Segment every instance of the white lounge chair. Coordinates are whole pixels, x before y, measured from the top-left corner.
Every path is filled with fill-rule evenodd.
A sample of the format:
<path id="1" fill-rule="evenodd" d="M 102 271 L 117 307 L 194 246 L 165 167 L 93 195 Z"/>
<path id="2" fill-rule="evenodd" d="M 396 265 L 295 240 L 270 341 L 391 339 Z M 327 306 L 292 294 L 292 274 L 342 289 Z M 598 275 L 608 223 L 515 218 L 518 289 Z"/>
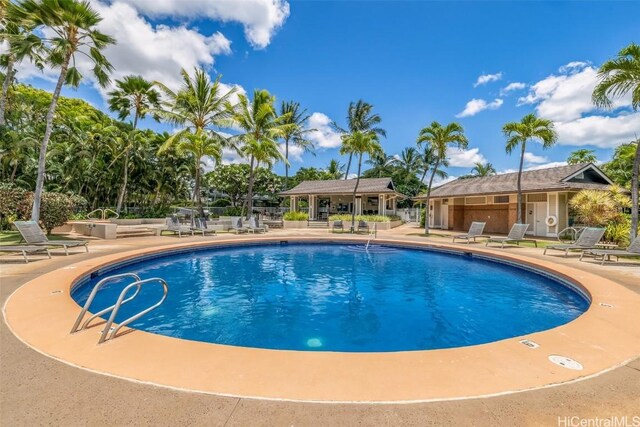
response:
<path id="1" fill-rule="evenodd" d="M 491 236 L 482 234 L 484 230 L 486 223 L 484 222 L 472 222 L 470 227 L 468 233 L 464 234 L 454 235 L 453 238 L 453 243 L 455 243 L 456 239 L 466 240 L 468 245 L 472 238 L 475 243 L 478 237 L 490 238 Z"/>
<path id="2" fill-rule="evenodd" d="M 84 240 L 49 240 L 46 234 L 42 230 L 36 221 L 15 221 L 14 224 L 22 236 L 27 245 L 32 246 L 64 247 L 65 255 L 68 255 L 68 248 L 79 247 L 83 246 L 88 253 L 88 241 Z"/>
<path id="3" fill-rule="evenodd" d="M 45 252 L 51 260 L 51 255 L 47 247 L 39 246 L 30 246 L 24 245 L 22 246 L 0 246 L 0 252 L 17 253 L 21 253 L 24 259 L 25 263 L 29 262 L 27 255 L 28 254 L 36 253 L 41 252 Z"/>
<path id="4" fill-rule="evenodd" d="M 161 231 L 160 235 L 161 234 L 166 231 L 176 234 L 181 238 L 183 233 L 188 234 L 194 235 L 194 230 L 192 230 L 190 226 L 181 224 L 176 215 L 171 216 L 166 218 L 166 224 L 167 228 Z"/>
<path id="5" fill-rule="evenodd" d="M 616 257 L 616 261 L 619 261 L 619 258 L 640 257 L 640 236 L 637 236 L 626 249 L 609 249 L 611 250 L 603 249 L 592 249 L 583 251 L 580 257 L 581 262 L 584 255 L 587 254 L 591 254 L 597 259 L 598 255 L 602 257 L 601 265 L 604 265 L 605 261 L 610 259 L 612 256 Z"/>
<path id="6" fill-rule="evenodd" d="M 342 233 L 344 232 L 344 228 L 343 221 L 341 220 L 337 220 L 333 222 L 332 226 L 331 231 L 335 233 L 335 232 L 338 228 L 341 232 Z"/>
<path id="7" fill-rule="evenodd" d="M 570 251 L 582 251 L 594 249 L 597 249 L 596 244 L 600 241 L 604 234 L 605 230 L 604 228 L 587 227 L 582 232 L 574 244 L 559 244 L 551 245 L 546 247 L 543 254 L 546 254 L 547 250 L 555 250 L 564 251 L 566 257 Z"/>
<path id="8" fill-rule="evenodd" d="M 207 224 L 206 219 L 200 218 L 195 218 L 194 220 L 194 224 L 191 228 L 191 230 L 195 233 L 201 233 L 203 237 L 207 234 L 210 234 L 217 235 L 217 233 L 215 229 L 211 229 L 207 227 Z"/>
<path id="9" fill-rule="evenodd" d="M 537 241 L 534 239 L 525 239 L 524 237 L 529 226 L 529 224 L 514 224 L 511 229 L 507 237 L 490 237 L 486 242 L 486 247 L 491 242 L 501 243 L 501 248 L 504 248 L 504 245 L 508 243 L 516 243 L 518 246 L 520 242 L 529 241 L 533 242 L 537 248 Z"/>
<path id="10" fill-rule="evenodd" d="M 266 232 L 266 228 L 258 226 L 256 223 L 256 220 L 254 216 L 249 217 L 249 223 L 247 227 L 246 227 L 248 232 L 254 233 L 259 232 L 257 233 L 262 233 Z"/>
<path id="11" fill-rule="evenodd" d="M 235 223 L 235 225 L 232 224 L 228 229 L 228 233 L 233 231 L 235 234 L 244 233 L 248 232 L 248 228 L 243 226 L 241 218 L 238 218 Z"/>

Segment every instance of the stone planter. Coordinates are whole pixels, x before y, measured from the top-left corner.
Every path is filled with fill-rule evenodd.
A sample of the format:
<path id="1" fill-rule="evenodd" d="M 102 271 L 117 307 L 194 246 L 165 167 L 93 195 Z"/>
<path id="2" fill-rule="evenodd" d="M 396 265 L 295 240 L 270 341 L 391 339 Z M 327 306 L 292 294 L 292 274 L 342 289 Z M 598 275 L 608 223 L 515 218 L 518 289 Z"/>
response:
<path id="1" fill-rule="evenodd" d="M 137 219 L 110 219 L 109 221 L 114 224 L 121 225 L 132 225 L 155 224 L 165 224 L 166 220 L 165 218 L 141 218 Z"/>
<path id="2" fill-rule="evenodd" d="M 283 223 L 283 228 L 286 229 L 298 229 L 307 228 L 307 221 L 292 221 L 284 220 Z"/>

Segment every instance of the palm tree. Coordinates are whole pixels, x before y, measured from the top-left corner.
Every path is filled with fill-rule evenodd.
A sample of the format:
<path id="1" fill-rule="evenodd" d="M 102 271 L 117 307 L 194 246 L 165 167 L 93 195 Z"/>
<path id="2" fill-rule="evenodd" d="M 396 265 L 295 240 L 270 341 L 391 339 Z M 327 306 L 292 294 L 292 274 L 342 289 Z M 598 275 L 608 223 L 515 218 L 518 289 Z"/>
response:
<path id="1" fill-rule="evenodd" d="M 464 133 L 464 129 L 460 124 L 453 122 L 443 127 L 439 122 L 435 121 L 429 126 L 421 130 L 417 139 L 418 146 L 427 145 L 432 147 L 433 153 L 435 160 L 427 189 L 427 194 L 425 211 L 427 212 L 425 219 L 425 234 L 429 234 L 429 217 L 428 217 L 430 202 L 429 198 L 435 176 L 441 163 L 447 159 L 447 150 L 450 145 L 464 149 L 468 146 L 468 141 Z"/>
<path id="2" fill-rule="evenodd" d="M 632 43 L 620 51 L 617 57 L 604 63 L 598 71 L 599 83 L 595 88 L 592 97 L 594 104 L 599 107 L 612 108 L 613 104 L 611 98 L 623 96 L 628 93 L 632 93 L 632 108 L 637 111 L 640 107 L 640 45 Z M 637 138 L 636 152 L 633 167 L 631 185 L 632 207 L 631 242 L 636 237 L 638 228 L 639 204 L 639 198 L 640 148 L 640 139 Z"/>
<path id="3" fill-rule="evenodd" d="M 44 34 L 40 41 L 40 46 L 47 46 L 45 60 L 49 66 L 60 69 L 59 75 L 46 118 L 45 132 L 40 147 L 37 178 L 31 218 L 39 221 L 41 199 L 45 176 L 45 163 L 47 148 L 53 129 L 53 119 L 63 84 L 78 87 L 84 77 L 76 67 L 76 54 L 80 52 L 93 62 L 92 74 L 99 85 L 105 87 L 110 81 L 108 74 L 112 71 L 112 66 L 101 51 L 115 42 L 113 38 L 100 32 L 96 28 L 102 19 L 88 2 L 75 0 L 22 0 L 15 3 L 15 17 L 20 22 L 24 22 L 26 26 Z M 20 50 L 33 43 L 32 39 L 17 43 L 16 49 Z"/>
<path id="4" fill-rule="evenodd" d="M 492 164 L 490 163 L 483 164 L 477 161 L 471 171 L 472 177 L 484 177 L 489 176 L 496 175 L 496 171 Z"/>
<path id="5" fill-rule="evenodd" d="M 370 156 L 370 159 L 365 162 L 367 164 L 371 166 L 371 170 L 367 171 L 370 177 L 376 176 L 377 177 L 389 177 L 392 173 L 392 166 L 396 163 L 397 159 L 393 156 L 387 154 L 381 151 Z M 346 154 L 353 155 L 348 146 L 342 145 L 340 152 L 342 154 Z"/>
<path id="6" fill-rule="evenodd" d="M 421 160 L 420 154 L 416 148 L 411 147 L 407 147 L 401 152 L 400 157 L 396 159 L 395 163 L 403 170 L 406 175 L 415 175 L 423 170 L 422 158 Z"/>
<path id="7" fill-rule="evenodd" d="M 324 172 L 328 179 L 333 179 L 337 180 L 342 178 L 344 173 L 344 165 L 341 165 L 338 160 L 332 159 L 327 166 Z"/>
<path id="8" fill-rule="evenodd" d="M 33 33 L 28 21 L 20 22 L 16 6 L 11 2 L 7 0 L 0 0 L 0 44 L 5 41 L 8 45 L 8 49 L 6 53 L 0 56 L 0 68 L 5 69 L 5 75 L 0 96 L 0 126 L 5 125 L 5 113 L 8 90 L 11 85 L 15 71 L 15 66 L 27 58 L 34 62 L 37 67 L 42 68 L 41 58 L 42 50 L 40 47 L 40 39 Z"/>
<path id="9" fill-rule="evenodd" d="M 283 102 L 280 109 L 280 115 L 286 118 L 283 122 L 283 124 L 291 125 L 286 128 L 283 138 L 285 146 L 285 188 L 288 188 L 289 168 L 289 145 L 290 143 L 297 147 L 301 148 L 305 152 L 313 152 L 314 147 L 312 142 L 306 138 L 306 134 L 316 131 L 313 129 L 306 129 L 305 124 L 310 117 L 307 113 L 306 109 L 300 111 L 300 104 L 296 102 Z"/>
<path id="10" fill-rule="evenodd" d="M 249 101 L 246 95 L 242 94 L 238 95 L 239 101 L 237 107 L 227 104 L 227 108 L 231 115 L 231 121 L 243 131 L 232 138 L 240 142 L 239 152 L 249 160 L 250 169 L 247 199 L 247 220 L 252 215 L 253 203 L 253 189 L 255 178 L 255 170 L 261 164 L 271 167 L 275 161 L 283 161 L 287 164 L 287 160 L 278 149 L 277 139 L 281 138 L 295 126 L 290 123 L 288 114 L 278 116 L 274 107 L 275 98 L 265 90 L 254 90 L 253 101 Z"/>
<path id="11" fill-rule="evenodd" d="M 131 115 L 133 116 L 133 128 L 123 153 L 124 159 L 124 168 L 121 188 L 119 194 L 115 212 L 120 213 L 126 192 L 129 173 L 129 154 L 134 137 L 137 128 L 138 120 L 144 118 L 149 110 L 159 108 L 159 92 L 153 88 L 153 84 L 142 77 L 132 75 L 116 81 L 116 89 L 109 93 L 109 107 L 111 111 L 117 112 L 119 120 L 124 120 Z"/>
<path id="12" fill-rule="evenodd" d="M 439 160 L 436 154 L 435 147 L 430 144 L 423 144 L 420 160 L 420 169 L 422 173 L 420 180 L 420 183 L 424 184 L 424 181 L 429 170 L 438 162 L 439 166 L 445 167 L 449 166 L 447 159 Z M 443 179 L 449 177 L 446 171 L 440 169 L 436 169 L 435 173 L 438 178 Z"/>
<path id="13" fill-rule="evenodd" d="M 201 183 L 201 164 L 203 156 L 210 156 L 219 161 L 223 148 L 230 145 L 226 139 L 214 129 L 225 126 L 231 115 L 227 107 L 231 95 L 236 92 L 233 88 L 223 94 L 219 76 L 212 82 L 205 70 L 200 68 L 195 70 L 192 78 L 185 69 L 181 70 L 183 81 L 181 86 L 176 92 L 160 82 L 153 82 L 162 92 L 165 98 L 161 109 L 151 111 L 172 124 L 183 128 L 168 138 L 160 148 L 160 153 L 164 152 L 171 147 L 175 147 L 178 153 L 187 153 L 191 155 L 195 166 L 194 173 L 194 186 L 193 201 L 197 203 L 200 215 L 205 216 L 200 193 Z"/>
<path id="14" fill-rule="evenodd" d="M 539 118 L 532 114 L 528 114 L 519 122 L 513 122 L 505 124 L 502 129 L 507 141 L 505 149 L 507 154 L 511 154 L 520 144 L 521 152 L 517 181 L 517 213 L 516 218 L 517 223 L 523 223 L 522 210 L 522 201 L 521 178 L 527 141 L 533 139 L 537 139 L 541 141 L 544 149 L 549 148 L 555 144 L 557 140 L 557 135 L 552 121 L 547 119 Z"/>
<path id="15" fill-rule="evenodd" d="M 345 152 L 358 157 L 358 167 L 356 181 L 353 193 L 353 206 L 352 215 L 351 232 L 355 231 L 355 222 L 356 196 L 360 178 L 363 155 L 367 154 L 371 158 L 384 155 L 382 148 L 379 143 L 377 134 L 371 130 L 366 132 L 355 131 L 355 132 L 342 136 L 343 143 L 342 150 Z"/>
<path id="16" fill-rule="evenodd" d="M 597 160 L 594 150 L 584 149 L 579 149 L 570 153 L 569 158 L 568 156 L 567 163 L 571 165 L 586 163 L 595 163 Z"/>
<path id="17" fill-rule="evenodd" d="M 383 129 L 377 126 L 382 120 L 380 116 L 372 113 L 373 105 L 367 103 L 362 100 L 358 100 L 356 103 L 352 102 L 349 104 L 347 118 L 347 129 L 340 128 L 334 121 L 331 126 L 338 132 L 344 135 L 356 132 L 366 133 L 370 131 L 379 136 L 386 137 L 386 131 Z M 347 164 L 346 171 L 344 175 L 344 179 L 348 179 L 353 153 L 351 153 Z"/>

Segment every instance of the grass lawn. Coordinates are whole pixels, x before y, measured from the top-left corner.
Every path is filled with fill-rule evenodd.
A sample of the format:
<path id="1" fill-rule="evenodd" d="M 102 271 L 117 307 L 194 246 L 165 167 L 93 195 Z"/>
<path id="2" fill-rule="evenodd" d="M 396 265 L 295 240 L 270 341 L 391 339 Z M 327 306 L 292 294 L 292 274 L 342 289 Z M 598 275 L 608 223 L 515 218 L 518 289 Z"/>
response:
<path id="1" fill-rule="evenodd" d="M 0 245 L 15 245 L 26 244 L 22 239 L 20 233 L 16 231 L 5 231 L 0 233 Z M 52 240 L 72 240 L 68 237 L 59 235 L 51 235 L 47 236 Z"/>

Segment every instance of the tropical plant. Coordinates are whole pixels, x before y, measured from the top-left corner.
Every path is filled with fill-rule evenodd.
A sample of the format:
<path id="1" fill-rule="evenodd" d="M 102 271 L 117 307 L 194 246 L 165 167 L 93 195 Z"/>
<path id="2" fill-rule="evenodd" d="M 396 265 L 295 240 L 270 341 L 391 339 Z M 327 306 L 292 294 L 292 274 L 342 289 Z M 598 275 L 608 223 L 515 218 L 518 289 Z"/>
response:
<path id="1" fill-rule="evenodd" d="M 361 100 L 349 104 L 347 116 L 347 129 L 342 129 L 336 122 L 332 122 L 332 126 L 335 130 L 343 135 L 352 134 L 356 132 L 366 133 L 371 132 L 378 136 L 386 137 L 386 131 L 378 126 L 382 120 L 380 116 L 372 112 L 374 106 Z M 350 153 L 344 176 L 344 179 L 348 179 L 349 172 L 351 167 L 353 153 Z"/>
<path id="2" fill-rule="evenodd" d="M 570 165 L 580 164 L 587 163 L 595 163 L 597 160 L 594 150 L 586 149 L 577 149 L 579 150 L 572 151 L 567 159 L 567 163 Z"/>
<path id="3" fill-rule="evenodd" d="M 356 155 L 358 159 L 358 165 L 356 181 L 353 192 L 353 208 L 351 220 L 351 231 L 355 231 L 356 199 L 357 191 L 360 179 L 363 156 L 366 154 L 371 158 L 383 155 L 382 147 L 380 146 L 376 132 L 371 129 L 365 133 L 358 131 L 342 136 L 343 143 L 340 152 L 343 154 Z"/>
<path id="4" fill-rule="evenodd" d="M 84 78 L 76 66 L 76 54 L 81 53 L 93 63 L 92 73 L 98 85 L 105 87 L 109 82 L 109 75 L 113 68 L 101 51 L 115 42 L 113 38 L 100 32 L 96 29 L 102 18 L 91 6 L 89 2 L 74 0 L 23 0 L 15 3 L 15 12 L 16 20 L 44 36 L 36 43 L 31 39 L 18 40 L 15 49 L 19 51 L 32 51 L 37 48 L 47 47 L 44 60 L 51 68 L 59 68 L 60 71 L 46 118 L 45 132 L 40 147 L 36 185 L 31 216 L 32 220 L 38 220 L 45 177 L 47 147 L 53 130 L 53 120 L 61 90 L 64 83 L 76 88 Z"/>
<path id="5" fill-rule="evenodd" d="M 596 106 L 613 109 L 613 99 L 631 92 L 632 108 L 637 111 L 640 107 L 640 45 L 632 43 L 620 51 L 617 57 L 604 63 L 598 71 L 599 82 L 593 91 L 592 100 Z M 631 195 L 632 203 L 630 240 L 632 240 L 637 236 L 639 209 L 639 194 L 640 154 L 640 139 L 636 138 L 636 150 L 631 181 Z"/>
<path id="6" fill-rule="evenodd" d="M 589 226 L 606 227 L 605 238 L 609 241 L 614 241 L 623 246 L 629 242 L 629 234 L 631 225 L 628 216 L 624 214 L 624 210 L 631 206 L 631 200 L 628 195 L 623 192 L 620 187 L 612 186 L 608 191 L 596 190 L 583 190 L 576 194 L 569 202 L 569 206 L 571 213 L 575 216 L 579 223 Z M 621 236 L 621 232 L 627 233 Z"/>
<path id="7" fill-rule="evenodd" d="M 178 154 L 187 153 L 191 155 L 194 166 L 194 189 L 192 199 L 198 206 L 200 215 L 204 216 L 201 194 L 201 169 L 203 157 L 212 157 L 218 162 L 221 158 L 223 148 L 232 144 L 215 130 L 226 124 L 231 116 L 228 106 L 231 95 L 235 93 L 235 89 L 231 89 L 222 94 L 223 89 L 220 83 L 220 75 L 212 82 L 205 70 L 200 68 L 195 70 L 192 78 L 185 69 L 181 70 L 183 80 L 180 88 L 176 92 L 161 82 L 154 83 L 161 90 L 165 98 L 161 109 L 151 111 L 170 123 L 183 128 L 169 137 L 160 149 L 161 154 L 171 147 L 175 147 Z"/>
<path id="8" fill-rule="evenodd" d="M 248 191 L 246 200 L 247 208 L 247 220 L 252 214 L 254 184 L 255 178 L 255 170 L 258 166 L 263 165 L 270 167 L 277 161 L 287 161 L 278 148 L 277 139 L 283 137 L 293 126 L 286 121 L 290 119 L 285 115 L 277 116 L 274 106 L 275 98 L 265 90 L 255 90 L 251 102 L 245 94 L 240 94 L 238 105 L 234 107 L 227 103 L 227 108 L 231 115 L 232 122 L 242 130 L 232 138 L 239 142 L 239 152 L 249 160 L 250 169 Z"/>
<path id="9" fill-rule="evenodd" d="M 631 188 L 631 184 L 635 155 L 638 148 L 638 142 L 630 142 L 632 143 L 623 144 L 615 148 L 615 150 L 611 160 L 603 165 L 602 166 L 603 171 L 617 184 L 626 188 Z"/>
<path id="10" fill-rule="evenodd" d="M 248 164 L 238 164 L 220 165 L 210 172 L 206 174 L 207 181 L 210 187 L 222 193 L 226 194 L 233 206 L 237 206 L 246 196 L 248 192 L 248 184 L 250 172 L 250 168 Z M 254 193 L 260 195 L 272 195 L 276 193 L 280 190 L 282 181 L 281 178 L 268 169 L 259 167 L 255 169 L 254 189 Z"/>
<path id="11" fill-rule="evenodd" d="M 416 148 L 412 147 L 404 148 L 399 157 L 395 159 L 395 164 L 401 168 L 408 175 L 416 175 L 423 170 L 423 163 L 420 154 Z"/>
<path id="12" fill-rule="evenodd" d="M 290 212 L 286 212 L 283 216 L 283 219 L 287 221 L 306 221 L 310 218 L 309 217 L 308 213 L 304 212 L 292 211 L 288 211 Z"/>
<path id="13" fill-rule="evenodd" d="M 474 177 L 483 177 L 495 175 L 497 173 L 495 169 L 491 163 L 484 164 L 477 161 L 471 171 L 471 175 Z"/>
<path id="14" fill-rule="evenodd" d="M 335 179 L 337 180 L 342 178 L 344 174 L 344 165 L 340 164 L 339 160 L 332 159 L 324 170 L 325 174 L 325 179 Z"/>
<path id="15" fill-rule="evenodd" d="M 431 144 L 417 144 L 421 150 L 420 154 L 421 158 L 421 175 L 420 182 L 423 183 L 429 170 L 438 162 L 439 166 L 444 167 L 448 167 L 449 165 L 447 159 L 438 159 L 436 153 L 435 146 Z M 445 170 L 437 169 L 435 173 L 439 179 L 444 179 L 448 177 L 448 174 Z"/>
<path id="16" fill-rule="evenodd" d="M 517 178 L 517 200 L 516 219 L 517 223 L 524 223 L 522 212 L 522 193 L 521 180 L 527 141 L 536 139 L 541 141 L 544 149 L 548 149 L 556 143 L 557 139 L 557 135 L 552 121 L 547 119 L 539 118 L 532 114 L 528 114 L 522 118 L 521 122 L 513 122 L 505 124 L 502 130 L 507 140 L 505 148 L 506 153 L 511 154 L 519 145 L 521 149 L 520 161 Z"/>
<path id="17" fill-rule="evenodd" d="M 464 133 L 463 127 L 459 124 L 454 122 L 444 126 L 434 120 L 430 126 L 426 127 L 421 130 L 417 139 L 418 146 L 425 151 L 431 150 L 436 162 L 433 165 L 425 200 L 426 206 L 425 211 L 429 211 L 430 195 L 434 179 L 442 162 L 446 160 L 448 147 L 452 145 L 459 148 L 465 149 L 469 143 Z M 425 221 L 425 234 L 429 234 L 429 221 Z"/>
<path id="18" fill-rule="evenodd" d="M 397 161 L 395 157 L 387 154 L 383 152 L 379 152 L 371 156 L 369 160 L 365 161 L 365 163 L 372 167 L 367 171 L 369 177 L 374 177 L 378 178 L 387 177 L 391 175 L 393 166 L 395 165 Z"/>
<path id="19" fill-rule="evenodd" d="M 309 152 L 313 153 L 314 147 L 312 142 L 307 138 L 307 134 L 316 130 L 314 129 L 306 129 L 305 125 L 310 116 L 307 113 L 306 109 L 301 110 L 298 102 L 283 102 L 280 109 L 280 114 L 284 119 L 282 123 L 288 125 L 284 130 L 283 138 L 285 147 L 285 188 L 288 188 L 289 170 L 289 148 L 290 144 L 301 149 L 305 152 Z"/>
<path id="20" fill-rule="evenodd" d="M 129 152 L 134 141 L 137 128 L 138 120 L 144 118 L 149 110 L 156 110 L 160 107 L 159 100 L 159 92 L 153 88 L 153 84 L 140 76 L 136 76 L 130 75 L 121 80 L 116 80 L 116 88 L 109 93 L 109 107 L 111 111 L 117 112 L 119 120 L 125 120 L 128 116 L 133 116 L 133 130 L 129 134 L 125 148 L 122 154 L 124 161 L 122 184 L 118 198 L 116 209 L 116 213 L 120 214 L 126 191 L 129 173 Z"/>

